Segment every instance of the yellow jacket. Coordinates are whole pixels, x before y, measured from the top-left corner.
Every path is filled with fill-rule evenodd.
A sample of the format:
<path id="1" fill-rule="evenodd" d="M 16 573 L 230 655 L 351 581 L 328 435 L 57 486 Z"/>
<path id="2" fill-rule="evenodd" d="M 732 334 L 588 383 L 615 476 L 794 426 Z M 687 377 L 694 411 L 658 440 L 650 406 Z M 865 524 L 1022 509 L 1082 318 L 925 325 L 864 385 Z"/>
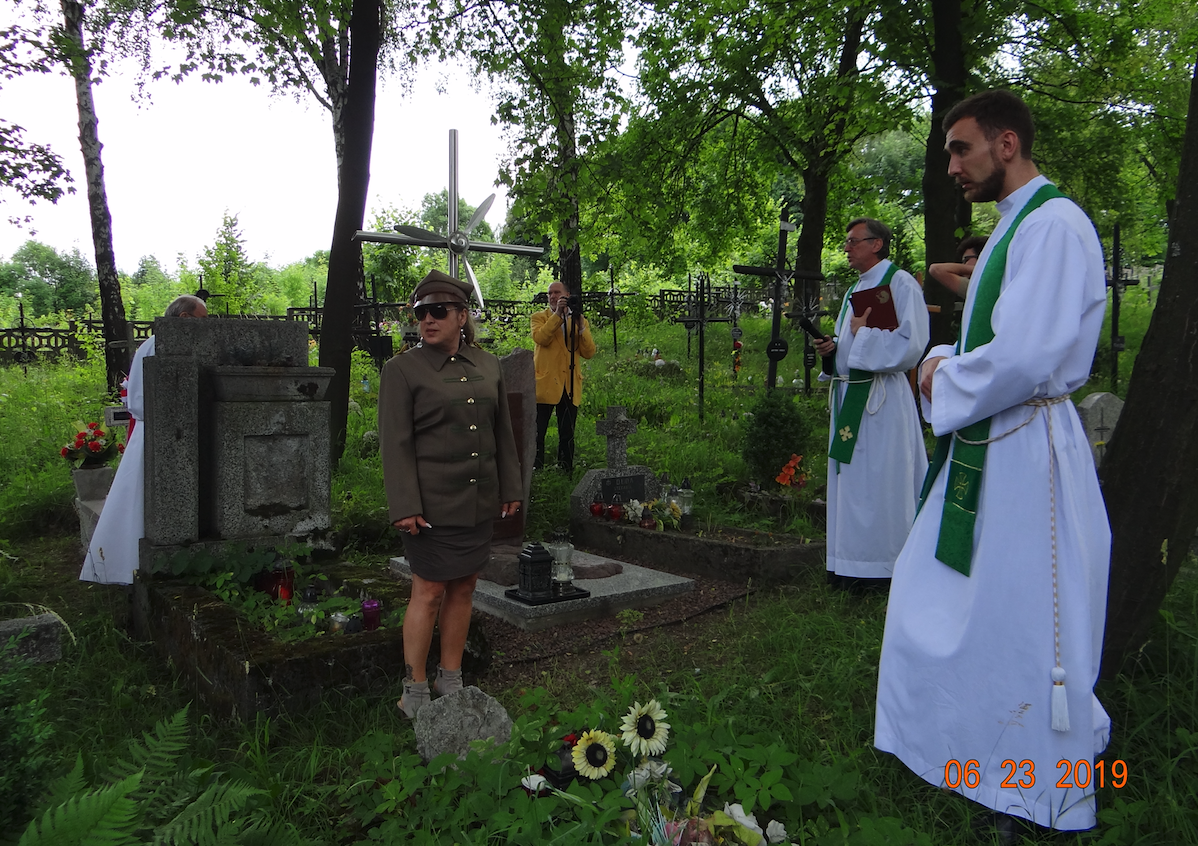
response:
<path id="1" fill-rule="evenodd" d="M 569 372 L 570 354 L 566 345 L 561 319 L 551 310 L 547 309 L 531 315 L 532 336 L 535 343 L 534 354 L 534 364 L 536 384 L 536 400 L 538 404 L 557 404 L 565 389 Z M 586 318 L 581 318 L 577 352 L 577 359 L 590 359 L 595 355 L 596 347 Z M 583 375 L 580 360 L 575 360 L 573 400 L 576 407 L 581 403 Z"/>

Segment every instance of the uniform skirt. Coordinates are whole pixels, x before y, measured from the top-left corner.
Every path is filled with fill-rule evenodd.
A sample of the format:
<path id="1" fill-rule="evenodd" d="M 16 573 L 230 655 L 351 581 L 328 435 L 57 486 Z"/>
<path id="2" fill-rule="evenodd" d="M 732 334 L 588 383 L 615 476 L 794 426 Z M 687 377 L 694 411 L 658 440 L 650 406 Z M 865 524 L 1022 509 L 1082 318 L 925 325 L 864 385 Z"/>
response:
<path id="1" fill-rule="evenodd" d="M 403 540 L 407 560 L 412 573 L 426 580 L 442 582 L 467 576 L 480 572 L 489 562 L 493 527 L 491 519 L 475 526 L 461 527 L 435 527 L 421 529 L 419 535 L 405 534 Z"/>

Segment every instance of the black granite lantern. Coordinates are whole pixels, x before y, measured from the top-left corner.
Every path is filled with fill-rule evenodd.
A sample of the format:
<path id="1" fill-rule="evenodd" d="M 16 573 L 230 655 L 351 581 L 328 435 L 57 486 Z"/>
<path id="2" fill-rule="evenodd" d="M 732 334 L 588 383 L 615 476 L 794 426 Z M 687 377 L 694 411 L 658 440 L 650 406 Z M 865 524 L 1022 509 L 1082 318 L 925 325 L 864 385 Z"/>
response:
<path id="1" fill-rule="evenodd" d="M 537 600 L 551 597 L 552 593 L 551 577 L 553 561 L 551 554 L 539 543 L 531 543 L 518 555 L 518 571 L 519 585 L 518 592 L 521 598 L 528 600 Z"/>

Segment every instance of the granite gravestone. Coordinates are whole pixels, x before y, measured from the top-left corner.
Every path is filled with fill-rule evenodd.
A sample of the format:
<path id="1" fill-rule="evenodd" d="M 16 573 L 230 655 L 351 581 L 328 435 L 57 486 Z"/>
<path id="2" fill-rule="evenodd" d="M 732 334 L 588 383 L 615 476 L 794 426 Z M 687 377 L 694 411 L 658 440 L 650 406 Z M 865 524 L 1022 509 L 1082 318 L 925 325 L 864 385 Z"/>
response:
<path id="1" fill-rule="evenodd" d="M 1091 448 L 1096 468 L 1100 467 L 1105 453 L 1105 449 L 1125 403 L 1115 395 L 1108 392 L 1096 392 L 1085 397 L 1077 406 L 1079 414 Z"/>
<path id="2" fill-rule="evenodd" d="M 330 454 L 329 405 L 322 396 L 334 372 L 329 368 L 308 367 L 308 327 L 299 321 L 193 320 L 159 318 L 154 323 L 155 354 L 144 360 L 146 404 L 145 467 L 145 535 L 141 548 L 142 570 L 160 552 L 201 541 L 312 539 L 329 527 Z"/>

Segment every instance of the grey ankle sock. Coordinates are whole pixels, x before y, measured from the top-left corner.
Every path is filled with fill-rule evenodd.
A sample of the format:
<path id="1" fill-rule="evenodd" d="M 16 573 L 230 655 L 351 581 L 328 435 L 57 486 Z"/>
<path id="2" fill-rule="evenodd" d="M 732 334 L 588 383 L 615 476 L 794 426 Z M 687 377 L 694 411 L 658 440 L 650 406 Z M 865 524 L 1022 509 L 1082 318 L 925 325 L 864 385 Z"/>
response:
<path id="1" fill-rule="evenodd" d="M 462 689 L 463 686 L 461 669 L 450 671 L 438 666 L 438 672 L 436 681 L 434 687 L 438 694 L 444 694 L 453 692 Z"/>

